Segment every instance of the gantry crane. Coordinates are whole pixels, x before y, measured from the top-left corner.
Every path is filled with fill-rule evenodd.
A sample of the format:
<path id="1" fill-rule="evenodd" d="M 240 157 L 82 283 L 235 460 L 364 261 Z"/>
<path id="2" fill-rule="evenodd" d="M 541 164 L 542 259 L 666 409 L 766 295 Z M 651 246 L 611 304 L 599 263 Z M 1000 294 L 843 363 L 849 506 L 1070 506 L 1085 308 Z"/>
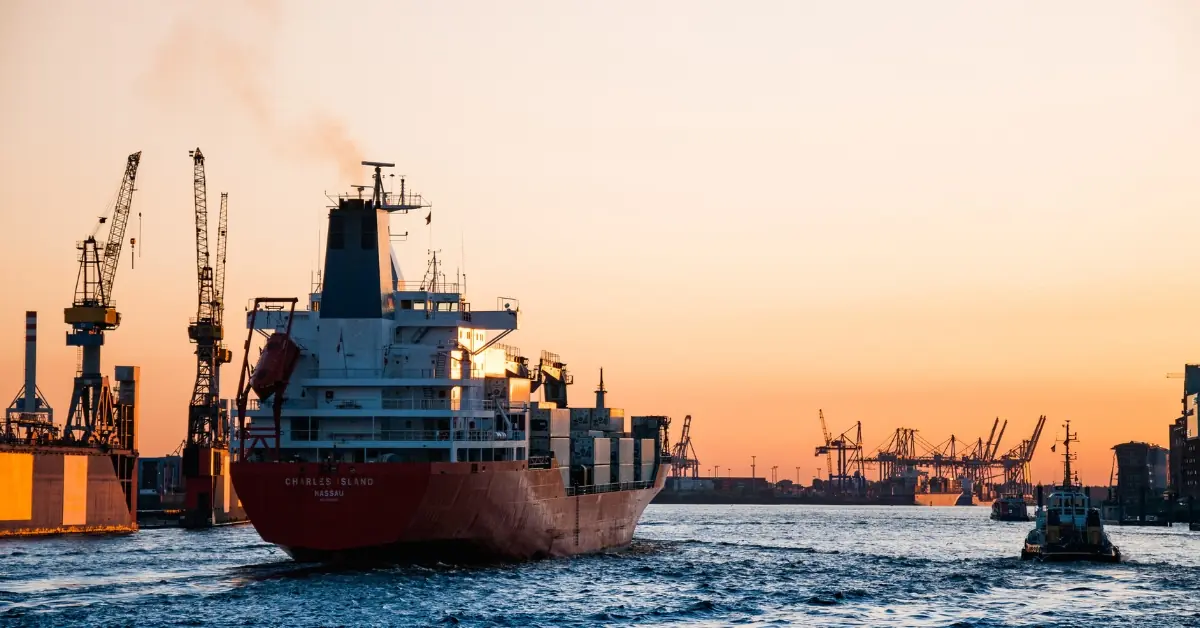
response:
<path id="1" fill-rule="evenodd" d="M 229 450 L 227 413 L 221 408 L 219 378 L 220 366 L 231 361 L 231 353 L 221 342 L 223 338 L 223 299 L 227 226 L 227 194 L 222 193 L 217 234 L 216 269 L 212 264 L 208 244 L 205 161 L 203 153 L 199 148 L 189 152 L 193 161 L 193 178 L 196 236 L 198 296 L 196 318 L 189 323 L 188 332 L 190 340 L 196 344 L 197 365 L 195 382 L 189 406 L 187 439 L 183 451 L 183 467 L 187 493 L 184 523 L 190 527 L 205 527 L 214 523 L 214 507 L 218 492 L 225 490 L 216 480 L 224 474 L 224 463 Z"/>
<path id="2" fill-rule="evenodd" d="M 1047 418 L 1042 414 L 1037 422 L 1030 438 L 1021 442 L 1000 458 L 1004 473 L 1004 483 L 1001 490 L 1004 494 L 1022 495 L 1030 495 L 1032 491 L 1030 465 Z"/>
<path id="3" fill-rule="evenodd" d="M 679 441 L 674 446 L 672 452 L 672 465 L 670 473 L 672 477 L 685 477 L 698 478 L 700 464 L 690 437 L 691 415 L 686 415 L 683 424 Z"/>
<path id="4" fill-rule="evenodd" d="M 107 378 L 101 374 L 101 352 L 106 332 L 118 328 L 121 319 L 112 297 L 115 277 L 131 207 L 141 152 L 128 155 L 124 174 L 110 215 L 101 217 L 90 235 L 77 245 L 80 265 L 72 306 L 64 310 L 64 321 L 72 327 L 67 336 L 67 345 L 79 347 L 80 359 L 63 436 L 69 441 L 92 444 L 103 444 L 120 449 L 127 436 L 122 434 L 114 408 L 114 400 Z M 96 236 L 101 227 L 108 223 L 107 239 L 101 248 Z"/>
<path id="5" fill-rule="evenodd" d="M 823 414 L 823 410 L 819 409 L 819 418 L 824 439 L 824 446 L 828 448 L 832 445 L 832 440 Z M 832 480 L 833 474 L 832 451 L 831 449 L 825 449 L 827 464 L 827 480 Z M 821 455 L 822 451 L 818 446 L 817 456 Z"/>
<path id="6" fill-rule="evenodd" d="M 819 416 L 826 443 L 815 448 L 815 456 L 826 455 L 829 472 L 827 485 L 829 492 L 847 493 L 847 484 L 857 492 L 863 492 L 866 480 L 862 450 L 861 422 L 856 422 L 855 426 L 848 429 L 835 437 L 830 437 L 823 414 L 823 410 L 819 410 Z M 836 475 L 833 469 L 833 458 L 836 454 L 837 460 Z"/>

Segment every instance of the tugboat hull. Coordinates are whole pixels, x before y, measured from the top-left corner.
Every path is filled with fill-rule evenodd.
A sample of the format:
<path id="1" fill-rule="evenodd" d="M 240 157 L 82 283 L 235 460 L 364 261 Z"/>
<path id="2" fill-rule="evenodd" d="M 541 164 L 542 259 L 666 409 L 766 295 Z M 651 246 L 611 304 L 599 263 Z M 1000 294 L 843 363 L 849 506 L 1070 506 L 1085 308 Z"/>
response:
<path id="1" fill-rule="evenodd" d="M 1119 549 L 1114 546 L 1106 548 L 1101 547 L 1087 548 L 1064 548 L 1044 549 L 1037 545 L 1027 544 L 1020 555 L 1023 560 L 1037 560 L 1043 562 L 1090 562 L 1113 563 L 1120 562 L 1121 558 Z"/>

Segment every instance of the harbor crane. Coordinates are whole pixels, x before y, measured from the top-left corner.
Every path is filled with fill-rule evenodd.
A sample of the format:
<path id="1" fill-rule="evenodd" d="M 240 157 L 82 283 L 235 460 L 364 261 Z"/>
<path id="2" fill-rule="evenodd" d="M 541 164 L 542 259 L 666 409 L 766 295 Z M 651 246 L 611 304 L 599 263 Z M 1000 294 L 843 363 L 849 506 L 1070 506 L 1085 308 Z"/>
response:
<path id="1" fill-rule="evenodd" d="M 1001 489 L 1004 494 L 1026 495 L 1032 493 L 1032 485 L 1030 465 L 1046 421 L 1046 416 L 1042 415 L 1039 418 L 1029 439 L 1023 440 L 999 459 L 1004 472 L 1004 482 Z"/>
<path id="2" fill-rule="evenodd" d="M 101 372 L 101 352 L 106 332 L 116 329 L 122 320 L 112 295 L 126 228 L 130 213 L 141 151 L 128 155 L 124 173 L 110 213 L 101 217 L 90 235 L 77 245 L 80 263 L 72 306 L 64 309 L 64 320 L 71 328 L 67 335 L 67 346 L 79 347 L 79 361 L 63 436 L 66 441 L 87 444 L 104 444 L 116 449 L 133 450 L 132 426 L 122 425 L 108 380 Z M 104 244 L 98 241 L 97 234 L 106 223 L 108 228 Z"/>
<path id="3" fill-rule="evenodd" d="M 672 452 L 672 465 L 670 473 L 671 477 L 686 477 L 695 478 L 699 477 L 700 464 L 691 439 L 690 430 L 692 419 L 691 415 L 686 415 L 683 424 L 679 441 L 675 443 Z"/>
<path id="4" fill-rule="evenodd" d="M 833 473 L 832 454 L 830 448 L 832 441 L 823 413 L 823 409 L 819 409 L 819 419 L 822 430 L 826 450 L 825 450 L 827 466 L 827 473 L 826 478 L 832 481 Z M 820 447 L 818 447 L 818 451 L 816 455 L 821 455 Z"/>
<path id="5" fill-rule="evenodd" d="M 189 406 L 187 439 L 183 451 L 183 471 L 187 493 L 185 525 L 191 527 L 205 527 L 213 524 L 213 506 L 218 488 L 214 478 L 224 475 L 224 465 L 229 447 L 228 413 L 220 401 L 220 366 L 231 361 L 231 351 L 222 343 L 227 236 L 227 194 L 222 192 L 218 220 L 215 268 L 210 257 L 206 192 L 205 158 L 200 148 L 188 152 L 193 161 L 193 179 L 198 294 L 196 318 L 188 325 L 189 339 L 196 344 L 196 377 Z"/>
<path id="6" fill-rule="evenodd" d="M 847 483 L 857 492 L 865 488 L 866 479 L 864 469 L 861 422 L 856 422 L 854 426 L 833 438 L 829 434 L 823 414 L 823 410 L 819 410 L 819 416 L 825 438 L 825 444 L 816 447 L 815 456 L 826 455 L 829 471 L 828 478 L 832 489 L 839 493 L 847 492 Z M 833 468 L 835 455 L 837 460 L 835 475 Z"/>

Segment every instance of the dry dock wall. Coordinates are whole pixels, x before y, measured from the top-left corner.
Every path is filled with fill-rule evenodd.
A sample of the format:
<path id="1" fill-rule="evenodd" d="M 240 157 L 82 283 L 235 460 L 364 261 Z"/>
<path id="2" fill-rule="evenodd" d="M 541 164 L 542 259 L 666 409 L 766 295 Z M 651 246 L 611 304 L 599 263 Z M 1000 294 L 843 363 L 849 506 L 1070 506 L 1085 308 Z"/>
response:
<path id="1" fill-rule="evenodd" d="M 68 532 L 106 532 L 133 531 L 136 527 L 110 456 L 97 453 L 48 453 L 44 451 L 0 451 L 0 536 L 48 534 Z"/>

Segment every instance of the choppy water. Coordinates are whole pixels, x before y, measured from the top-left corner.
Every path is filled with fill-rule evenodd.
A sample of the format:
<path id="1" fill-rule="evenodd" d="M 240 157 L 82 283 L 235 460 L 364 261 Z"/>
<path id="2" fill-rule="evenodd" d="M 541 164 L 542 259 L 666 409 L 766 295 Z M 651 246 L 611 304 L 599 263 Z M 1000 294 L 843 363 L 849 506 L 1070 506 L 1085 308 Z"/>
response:
<path id="1" fill-rule="evenodd" d="M 199 532 L 155 530 L 111 538 L 72 537 L 0 541 L 0 625 L 29 626 L 185 625 L 324 626 L 464 625 L 469 626 L 686 625 L 939 626 L 1200 626 L 1200 535 L 1181 528 L 1111 528 L 1109 532 L 1128 560 L 1118 565 L 1041 565 L 1016 558 L 1028 524 L 990 522 L 985 508 L 737 506 L 651 506 L 645 513 L 631 548 L 614 554 L 495 567 L 405 567 L 334 570 L 296 564 L 246 526 Z"/>

